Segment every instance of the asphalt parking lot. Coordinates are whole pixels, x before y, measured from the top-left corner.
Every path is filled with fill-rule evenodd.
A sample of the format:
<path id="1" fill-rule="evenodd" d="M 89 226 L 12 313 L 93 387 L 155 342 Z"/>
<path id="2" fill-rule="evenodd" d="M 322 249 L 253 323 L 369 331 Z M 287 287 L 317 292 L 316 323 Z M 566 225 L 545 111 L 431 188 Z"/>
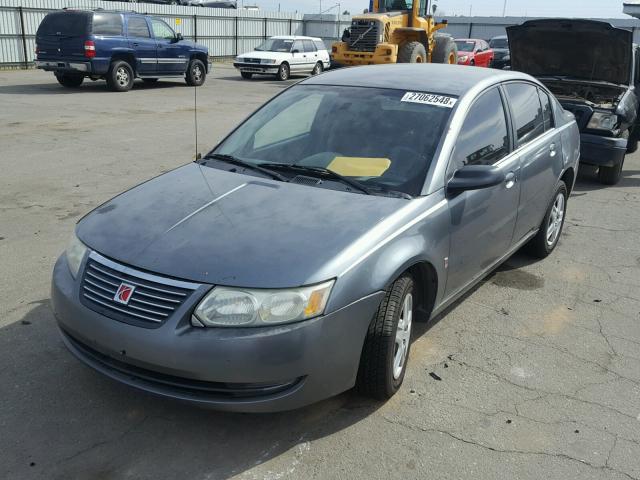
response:
<path id="1" fill-rule="evenodd" d="M 192 160 L 195 153 L 193 119 L 194 91 L 181 81 L 161 81 L 155 85 L 137 84 L 130 93 L 107 92 L 104 82 L 86 83 L 77 92 L 60 87 L 50 73 L 0 70 L 0 479 L 307 479 L 311 478 L 548 479 L 640 479 L 640 153 L 627 158 L 621 182 L 616 187 L 602 187 L 591 171 L 582 171 L 570 200 L 565 229 L 557 250 L 541 263 L 519 253 L 433 323 L 416 331 L 404 388 L 386 404 L 369 401 L 351 392 L 294 412 L 258 415 L 211 412 L 148 396 L 108 380 L 73 359 L 60 341 L 49 305 L 49 279 L 55 259 L 65 247 L 75 222 L 85 213 L 116 194 L 144 180 Z M 204 152 L 249 113 L 287 85 L 270 79 L 242 81 L 232 67 L 218 64 L 203 88 L 198 89 L 200 150 Z"/>

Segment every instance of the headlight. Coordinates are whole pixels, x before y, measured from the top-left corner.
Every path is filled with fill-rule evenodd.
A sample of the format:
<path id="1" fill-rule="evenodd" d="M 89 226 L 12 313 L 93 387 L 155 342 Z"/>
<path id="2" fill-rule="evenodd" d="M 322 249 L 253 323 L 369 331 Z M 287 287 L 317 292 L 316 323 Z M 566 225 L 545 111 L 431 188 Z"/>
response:
<path id="1" fill-rule="evenodd" d="M 65 252 L 67 261 L 72 277 L 75 279 L 79 270 L 80 266 L 85 254 L 88 249 L 74 234 L 71 239 L 69 244 Z"/>
<path id="2" fill-rule="evenodd" d="M 248 289 L 225 287 L 215 287 L 198 305 L 192 317 L 192 325 L 200 327 L 248 327 L 283 324 L 312 318 L 323 314 L 334 282 L 333 280 L 321 284 L 293 289 Z"/>
<path id="3" fill-rule="evenodd" d="M 605 112 L 594 112 L 587 126 L 588 129 L 609 130 L 614 130 L 618 122 L 618 118 L 617 115 Z"/>
<path id="4" fill-rule="evenodd" d="M 243 62 L 244 59 L 240 57 L 236 57 L 234 60 L 234 62 L 239 63 Z"/>
<path id="5" fill-rule="evenodd" d="M 469 58 L 469 57 L 465 55 L 466 56 L 460 56 L 458 59 L 459 62 L 466 62 Z"/>
<path id="6" fill-rule="evenodd" d="M 510 54 L 506 54 L 502 59 L 506 61 L 509 60 L 510 60 Z"/>
<path id="7" fill-rule="evenodd" d="M 261 64 L 272 64 L 276 63 L 276 60 L 274 59 L 261 59 Z"/>

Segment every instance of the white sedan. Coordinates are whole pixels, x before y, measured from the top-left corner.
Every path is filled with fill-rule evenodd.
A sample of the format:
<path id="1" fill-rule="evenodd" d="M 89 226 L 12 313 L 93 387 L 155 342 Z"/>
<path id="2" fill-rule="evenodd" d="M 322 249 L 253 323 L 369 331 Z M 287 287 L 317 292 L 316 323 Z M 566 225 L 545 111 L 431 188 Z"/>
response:
<path id="1" fill-rule="evenodd" d="M 249 79 L 255 74 L 262 74 L 275 75 L 278 80 L 287 80 L 293 74 L 306 74 L 317 75 L 330 66 L 330 56 L 324 43 L 320 38 L 297 36 L 278 36 L 270 38 L 257 47 L 251 52 L 243 54 L 235 58 L 234 65 L 240 71 L 242 78 Z"/>

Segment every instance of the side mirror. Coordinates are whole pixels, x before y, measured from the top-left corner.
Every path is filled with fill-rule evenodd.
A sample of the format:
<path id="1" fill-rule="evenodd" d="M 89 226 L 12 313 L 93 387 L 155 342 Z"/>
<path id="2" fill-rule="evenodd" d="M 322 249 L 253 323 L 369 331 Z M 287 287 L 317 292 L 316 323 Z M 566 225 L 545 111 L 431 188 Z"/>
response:
<path id="1" fill-rule="evenodd" d="M 475 190 L 487 188 L 498 185 L 505 181 L 505 174 L 497 167 L 485 165 L 469 165 L 463 167 L 455 172 L 453 176 L 447 184 L 447 191 L 451 193 L 458 193 L 469 190 Z"/>
<path id="2" fill-rule="evenodd" d="M 182 34 L 181 33 L 177 33 L 175 37 L 175 40 L 173 41 L 178 42 L 184 40 L 184 38 Z"/>
<path id="3" fill-rule="evenodd" d="M 299 53 L 301 52 L 297 49 L 294 49 L 290 52 L 293 54 Z"/>

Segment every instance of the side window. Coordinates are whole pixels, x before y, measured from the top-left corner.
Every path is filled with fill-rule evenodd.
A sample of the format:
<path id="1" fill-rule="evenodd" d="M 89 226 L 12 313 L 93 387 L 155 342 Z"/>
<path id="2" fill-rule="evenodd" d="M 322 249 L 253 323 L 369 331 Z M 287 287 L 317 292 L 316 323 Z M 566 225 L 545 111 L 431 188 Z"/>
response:
<path id="1" fill-rule="evenodd" d="M 150 38 L 150 34 L 147 23 L 145 19 L 141 17 L 130 17 L 128 20 L 128 26 L 127 28 L 129 37 L 135 37 Z"/>
<path id="2" fill-rule="evenodd" d="M 92 32 L 94 35 L 115 36 L 122 35 L 123 27 L 122 17 L 120 14 L 98 13 L 94 13 L 93 17 Z"/>
<path id="3" fill-rule="evenodd" d="M 316 48 L 314 42 L 310 40 L 305 40 L 303 41 L 305 52 L 316 52 Z"/>
<path id="4" fill-rule="evenodd" d="M 316 47 L 318 51 L 326 50 L 327 48 L 323 42 L 319 40 L 315 40 L 317 41 L 314 41 Z"/>
<path id="5" fill-rule="evenodd" d="M 154 37 L 157 39 L 162 39 L 171 40 L 175 38 L 175 33 L 165 22 L 155 19 L 151 19 Z"/>
<path id="6" fill-rule="evenodd" d="M 464 122 L 457 140 L 452 162 L 449 168 L 451 173 L 465 165 L 491 165 L 496 163 L 509 153 L 509 141 L 506 118 L 502 100 L 498 89 L 494 87 L 480 96 L 471 107 Z"/>
<path id="7" fill-rule="evenodd" d="M 505 86 L 509 100 L 515 123 L 516 128 L 517 144 L 521 146 L 533 140 L 544 133 L 544 125 L 542 108 L 538 94 L 537 89 L 534 85 L 523 83 L 510 83 Z"/>
<path id="8" fill-rule="evenodd" d="M 290 139 L 310 132 L 313 120 L 317 113 L 322 97 L 320 94 L 314 94 L 306 97 L 291 105 L 279 113 L 264 125 L 255 133 L 254 144 L 255 149 L 267 146 Z"/>
<path id="9" fill-rule="evenodd" d="M 550 100 L 549 95 L 543 90 L 539 88 L 539 94 L 542 107 L 542 111 L 544 124 L 544 130 L 547 131 L 555 127 L 552 108 L 552 104 Z"/>
<path id="10" fill-rule="evenodd" d="M 292 53 L 295 49 L 296 50 L 301 53 L 304 52 L 304 46 L 302 42 L 303 41 L 297 40 L 293 43 L 292 49 Z"/>

